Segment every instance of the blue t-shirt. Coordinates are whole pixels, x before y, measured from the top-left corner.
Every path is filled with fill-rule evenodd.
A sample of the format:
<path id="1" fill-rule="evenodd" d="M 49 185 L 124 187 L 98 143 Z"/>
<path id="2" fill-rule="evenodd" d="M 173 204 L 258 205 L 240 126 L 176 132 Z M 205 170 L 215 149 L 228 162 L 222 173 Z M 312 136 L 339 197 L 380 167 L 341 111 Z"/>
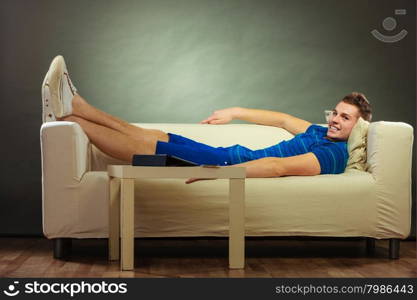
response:
<path id="1" fill-rule="evenodd" d="M 240 145 L 235 145 L 228 148 L 230 159 L 233 164 L 237 164 L 248 161 L 258 159 L 265 157 L 287 157 L 299 155 L 311 152 L 315 154 L 320 164 L 321 170 L 321 174 L 336 174 L 343 173 L 346 167 L 348 156 L 347 143 L 346 141 L 334 142 L 325 138 L 327 134 L 327 128 L 322 126 L 313 124 L 303 133 L 298 134 L 288 141 L 283 141 L 273 146 L 257 150 L 252 150 Z"/>

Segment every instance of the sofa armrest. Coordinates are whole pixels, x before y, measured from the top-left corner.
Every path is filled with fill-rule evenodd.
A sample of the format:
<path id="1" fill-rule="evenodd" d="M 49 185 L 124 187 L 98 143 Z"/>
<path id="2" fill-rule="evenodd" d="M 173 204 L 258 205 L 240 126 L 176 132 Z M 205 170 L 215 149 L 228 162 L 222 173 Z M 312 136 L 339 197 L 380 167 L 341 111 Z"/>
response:
<path id="1" fill-rule="evenodd" d="M 79 231 L 78 226 L 79 188 L 82 184 L 83 177 L 89 169 L 90 143 L 87 137 L 79 125 L 73 122 L 63 122 L 49 122 L 43 124 L 40 131 L 41 145 L 42 171 L 42 207 L 43 227 L 44 235 L 49 238 L 56 236 L 65 237 L 70 237 L 74 231 Z"/>
<path id="2" fill-rule="evenodd" d="M 85 172 L 90 171 L 90 161 L 91 145 L 88 138 L 82 129 L 77 123 L 59 121 L 61 122 L 48 122 L 43 124 L 40 131 L 41 139 L 42 172 L 43 180 L 53 177 L 58 177 L 68 183 L 72 180 L 80 181 Z"/>
<path id="3" fill-rule="evenodd" d="M 377 189 L 376 191 L 378 199 L 377 209 L 379 217 L 378 224 L 378 229 L 382 235 L 389 233 L 399 233 L 397 228 L 401 228 L 403 238 L 407 236 L 404 232 L 409 232 L 411 223 L 411 197 L 412 179 L 411 175 L 412 165 L 413 127 L 408 124 L 401 122 L 393 122 L 379 121 L 370 124 L 368 132 L 368 142 L 367 156 L 368 170 L 373 176 L 376 182 Z"/>

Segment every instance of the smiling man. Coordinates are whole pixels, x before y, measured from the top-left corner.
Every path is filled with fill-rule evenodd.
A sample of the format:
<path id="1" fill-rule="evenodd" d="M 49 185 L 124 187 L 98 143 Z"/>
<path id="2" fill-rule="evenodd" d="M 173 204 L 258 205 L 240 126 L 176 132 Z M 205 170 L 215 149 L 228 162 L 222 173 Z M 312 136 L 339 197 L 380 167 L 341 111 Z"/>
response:
<path id="1" fill-rule="evenodd" d="M 211 164 L 224 166 L 237 165 L 246 167 L 246 177 L 277 177 L 291 175 L 303 175 L 336 174 L 344 172 L 348 158 L 347 141 L 350 134 L 359 117 L 371 121 L 371 108 L 369 102 L 362 93 L 352 93 L 344 97 L 335 107 L 326 128 L 281 112 L 234 107 L 216 111 L 209 117 L 200 123 L 205 124 L 225 124 L 235 119 L 242 120 L 258 124 L 283 128 L 295 135 L 294 138 L 263 149 L 254 150 L 238 145 L 227 147 L 214 147 L 194 141 L 182 136 L 153 129 L 147 129 L 135 126 L 108 114 L 92 106 L 80 96 L 70 79 L 63 57 L 58 55 L 52 62 L 42 85 L 43 115 L 44 122 L 59 120 L 76 122 L 81 126 L 93 144 L 103 152 L 115 158 L 130 162 L 134 154 L 164 154 L 173 155 L 200 164 Z M 194 178 L 187 181 L 189 183 L 199 180 Z"/>
<path id="2" fill-rule="evenodd" d="M 258 124 L 283 128 L 296 136 L 290 140 L 281 142 L 276 145 L 267 148 L 254 151 L 239 145 L 232 146 L 228 149 L 232 164 L 240 164 L 247 167 L 247 173 L 253 177 L 265 177 L 276 172 L 275 176 L 298 175 L 336 174 L 344 172 L 348 160 L 347 141 L 351 132 L 359 117 L 369 121 L 372 117 L 370 103 L 363 94 L 354 92 L 344 97 L 335 107 L 329 119 L 327 128 L 319 125 L 315 125 L 309 122 L 284 113 L 265 110 L 260 110 L 235 107 L 216 111 L 208 118 L 201 123 L 210 124 L 225 124 L 234 119 L 243 120 Z"/>

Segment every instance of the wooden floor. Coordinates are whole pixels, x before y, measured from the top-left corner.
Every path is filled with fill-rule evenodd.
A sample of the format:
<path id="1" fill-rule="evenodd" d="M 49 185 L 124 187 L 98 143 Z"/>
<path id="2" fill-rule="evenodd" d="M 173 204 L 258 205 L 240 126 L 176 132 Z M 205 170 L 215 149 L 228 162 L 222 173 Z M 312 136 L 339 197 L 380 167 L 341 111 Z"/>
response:
<path id="1" fill-rule="evenodd" d="M 127 272 L 120 272 L 118 262 L 108 262 L 107 257 L 107 239 L 73 240 L 72 255 L 66 261 L 53 259 L 51 241 L 43 238 L 0 238 L 0 277 L 169 277 L 332 277 L 417 277 L 416 241 L 401 241 L 400 260 L 388 260 L 388 240 L 377 241 L 374 255 L 367 254 L 364 239 L 309 239 L 305 238 L 267 239 L 246 239 L 246 265 L 244 270 L 228 270 L 228 240 L 224 239 L 140 239 L 135 241 L 135 271 Z"/>

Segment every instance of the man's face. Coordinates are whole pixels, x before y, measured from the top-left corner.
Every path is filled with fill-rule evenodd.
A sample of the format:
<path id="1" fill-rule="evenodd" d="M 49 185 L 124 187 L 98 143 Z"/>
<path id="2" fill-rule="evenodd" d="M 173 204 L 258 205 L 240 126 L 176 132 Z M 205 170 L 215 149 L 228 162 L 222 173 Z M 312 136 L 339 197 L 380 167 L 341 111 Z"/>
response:
<path id="1" fill-rule="evenodd" d="M 333 111 L 333 114 L 331 114 L 329 119 L 328 126 L 327 136 L 334 139 L 341 140 L 347 140 L 350 134 L 352 129 L 356 123 L 359 117 L 359 111 L 357 107 L 353 105 L 343 102 L 339 102 Z"/>

